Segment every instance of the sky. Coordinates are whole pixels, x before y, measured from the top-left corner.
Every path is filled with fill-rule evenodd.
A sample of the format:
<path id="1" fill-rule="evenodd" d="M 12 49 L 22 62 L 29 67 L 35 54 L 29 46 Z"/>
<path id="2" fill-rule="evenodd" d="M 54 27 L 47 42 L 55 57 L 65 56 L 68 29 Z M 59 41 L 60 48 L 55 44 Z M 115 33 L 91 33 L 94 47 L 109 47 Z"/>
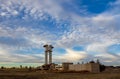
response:
<path id="1" fill-rule="evenodd" d="M 105 64 L 106 65 L 120 65 L 120 21 L 120 0 L 0 0 L 0 62 L 1 64 L 12 63 L 44 63 L 44 50 L 43 45 L 48 44 L 50 44 L 54 46 L 53 53 L 53 63 L 72 62 L 76 63 L 78 62 L 82 62 L 82 61 L 86 62 L 99 59 L 101 63 Z"/>

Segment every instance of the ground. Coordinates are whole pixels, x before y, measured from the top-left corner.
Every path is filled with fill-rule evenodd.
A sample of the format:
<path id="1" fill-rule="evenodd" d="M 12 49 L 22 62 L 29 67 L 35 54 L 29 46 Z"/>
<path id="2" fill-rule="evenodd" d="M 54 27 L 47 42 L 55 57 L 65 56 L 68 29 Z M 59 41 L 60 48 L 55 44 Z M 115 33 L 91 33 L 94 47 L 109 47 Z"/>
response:
<path id="1" fill-rule="evenodd" d="M 120 79 L 120 74 L 119 72 L 115 73 L 117 72 L 112 73 L 114 72 L 108 72 L 94 73 L 84 73 L 76 72 L 78 73 L 74 72 L 68 72 L 70 73 L 66 72 L 53 72 L 49 71 L 49 72 L 38 70 L 26 70 L 22 69 L 24 70 L 20 69 L 22 70 L 16 69 L 8 69 L 6 70 L 0 70 L 0 79 Z"/>

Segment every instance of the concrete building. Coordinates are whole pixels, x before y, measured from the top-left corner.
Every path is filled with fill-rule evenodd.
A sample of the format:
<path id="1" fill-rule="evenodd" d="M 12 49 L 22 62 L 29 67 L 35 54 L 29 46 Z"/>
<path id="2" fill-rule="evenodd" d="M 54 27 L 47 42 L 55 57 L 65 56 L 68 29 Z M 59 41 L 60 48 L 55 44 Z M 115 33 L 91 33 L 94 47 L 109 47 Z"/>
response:
<path id="1" fill-rule="evenodd" d="M 84 64 L 85 63 L 79 64 L 75 64 L 67 62 L 66 63 L 62 63 L 63 70 L 68 71 L 88 71 L 94 73 L 99 73 L 100 71 L 100 64 L 98 63 L 96 63 L 92 61 L 93 62 L 91 62 Z"/>
<path id="2" fill-rule="evenodd" d="M 99 73 L 100 71 L 100 67 L 99 63 L 91 62 L 84 64 L 77 64 L 69 65 L 69 71 L 88 71 L 94 73 Z"/>
<path id="3" fill-rule="evenodd" d="M 58 63 L 55 67 L 55 71 L 56 70 L 62 71 L 63 69 L 62 65 L 58 65 Z"/>
<path id="4" fill-rule="evenodd" d="M 62 69 L 66 71 L 70 70 L 69 69 L 69 65 L 73 65 L 73 63 L 69 62 L 63 62 L 62 65 Z"/>

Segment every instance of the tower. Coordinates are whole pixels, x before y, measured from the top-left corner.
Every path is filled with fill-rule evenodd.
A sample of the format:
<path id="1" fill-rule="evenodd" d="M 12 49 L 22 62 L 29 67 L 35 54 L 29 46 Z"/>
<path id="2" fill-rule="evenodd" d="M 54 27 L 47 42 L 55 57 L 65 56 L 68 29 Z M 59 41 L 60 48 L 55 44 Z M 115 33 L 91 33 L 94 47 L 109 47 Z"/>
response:
<path id="1" fill-rule="evenodd" d="M 47 44 L 43 46 L 45 49 L 45 65 L 50 64 L 52 64 L 52 49 L 55 48 L 51 45 L 47 45 Z"/>

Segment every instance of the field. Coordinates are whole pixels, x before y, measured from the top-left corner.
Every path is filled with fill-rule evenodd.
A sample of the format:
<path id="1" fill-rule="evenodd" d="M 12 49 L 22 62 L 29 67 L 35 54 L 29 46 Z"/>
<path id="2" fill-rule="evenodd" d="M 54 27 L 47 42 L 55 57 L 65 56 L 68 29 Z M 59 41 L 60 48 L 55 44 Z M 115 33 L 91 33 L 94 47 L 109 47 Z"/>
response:
<path id="1" fill-rule="evenodd" d="M 62 72 L 53 72 L 49 71 L 49 72 L 38 70 L 28 70 L 22 69 L 24 70 L 20 69 L 8 69 L 6 70 L 0 70 L 0 79 L 120 79 L 120 73 L 111 73 L 113 72 L 109 73 L 110 72 L 105 73 L 101 72 L 103 73 L 96 73 L 98 74 L 92 73 L 80 73 L 76 72 L 78 73 L 68 72 L 70 73 Z"/>

